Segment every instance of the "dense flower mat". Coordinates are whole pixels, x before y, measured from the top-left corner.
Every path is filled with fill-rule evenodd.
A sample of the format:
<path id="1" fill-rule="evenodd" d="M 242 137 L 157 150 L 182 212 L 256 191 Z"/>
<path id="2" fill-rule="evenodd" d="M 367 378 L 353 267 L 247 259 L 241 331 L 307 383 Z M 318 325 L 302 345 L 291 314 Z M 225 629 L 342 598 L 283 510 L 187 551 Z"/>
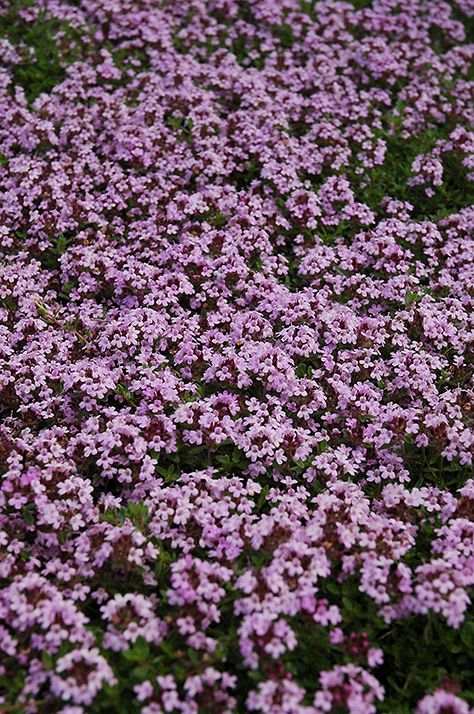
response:
<path id="1" fill-rule="evenodd" d="M 469 598 L 474 579 L 473 381 L 474 213 L 470 183 L 474 179 L 473 0 L 380 0 L 351 2 L 291 0 L 1 0 L 0 194 L 0 464 L 0 712 L 241 714 L 389 713 L 468 714 L 474 704 L 474 621 Z"/>

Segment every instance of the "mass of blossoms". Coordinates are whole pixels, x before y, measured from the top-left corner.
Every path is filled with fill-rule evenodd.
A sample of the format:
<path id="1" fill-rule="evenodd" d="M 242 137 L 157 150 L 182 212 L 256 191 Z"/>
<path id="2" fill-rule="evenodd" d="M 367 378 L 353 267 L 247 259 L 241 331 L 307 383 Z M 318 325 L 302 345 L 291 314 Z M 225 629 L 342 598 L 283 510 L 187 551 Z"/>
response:
<path id="1" fill-rule="evenodd" d="M 474 0 L 0 0 L 0 714 L 471 714 L 474 710 L 474 125 Z"/>

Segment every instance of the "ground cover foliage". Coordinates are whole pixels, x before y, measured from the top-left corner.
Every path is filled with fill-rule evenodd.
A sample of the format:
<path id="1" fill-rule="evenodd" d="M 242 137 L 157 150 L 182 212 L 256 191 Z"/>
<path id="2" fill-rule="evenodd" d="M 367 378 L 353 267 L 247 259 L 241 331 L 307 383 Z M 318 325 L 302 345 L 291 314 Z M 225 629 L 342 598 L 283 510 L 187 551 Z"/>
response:
<path id="1" fill-rule="evenodd" d="M 473 340 L 474 266 L 473 1 L 469 0 L 321 0 L 0 0 L 0 556 L 0 712 L 48 713 L 331 714 L 469 714 L 474 706 L 474 616 Z"/>

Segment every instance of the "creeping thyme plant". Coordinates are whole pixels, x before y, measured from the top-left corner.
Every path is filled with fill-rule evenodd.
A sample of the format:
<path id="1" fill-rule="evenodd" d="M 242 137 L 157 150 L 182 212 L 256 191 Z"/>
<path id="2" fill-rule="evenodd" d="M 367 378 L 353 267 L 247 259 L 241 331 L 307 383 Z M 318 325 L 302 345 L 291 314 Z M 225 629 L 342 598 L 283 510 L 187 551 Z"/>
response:
<path id="1" fill-rule="evenodd" d="M 474 473 L 474 200 L 474 0 L 0 0 L 0 714 L 469 714 L 474 708 Z"/>

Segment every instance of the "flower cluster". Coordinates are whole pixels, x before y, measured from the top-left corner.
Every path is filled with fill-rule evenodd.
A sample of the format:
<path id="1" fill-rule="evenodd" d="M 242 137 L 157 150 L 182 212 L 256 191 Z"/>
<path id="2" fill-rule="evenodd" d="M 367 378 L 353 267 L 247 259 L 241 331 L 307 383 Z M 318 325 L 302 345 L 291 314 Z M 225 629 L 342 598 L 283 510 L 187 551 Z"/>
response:
<path id="1" fill-rule="evenodd" d="M 474 651 L 474 382 L 474 145 L 472 0 L 20 0 L 0 1 L 0 555 L 0 711 L 30 714 L 217 714 L 468 713 L 474 704 L 471 676 Z"/>

